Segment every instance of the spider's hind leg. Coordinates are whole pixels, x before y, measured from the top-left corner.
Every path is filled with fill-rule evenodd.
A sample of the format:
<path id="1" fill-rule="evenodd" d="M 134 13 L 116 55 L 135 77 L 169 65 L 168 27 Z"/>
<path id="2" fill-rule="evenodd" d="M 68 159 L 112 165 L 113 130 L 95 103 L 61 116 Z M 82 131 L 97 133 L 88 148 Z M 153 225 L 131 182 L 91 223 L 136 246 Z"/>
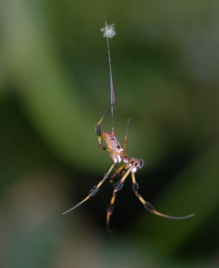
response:
<path id="1" fill-rule="evenodd" d="M 101 137 L 102 134 L 101 127 L 100 127 L 105 117 L 108 113 L 110 110 L 112 106 L 113 108 L 113 105 L 110 105 L 110 106 L 105 112 L 98 122 L 95 128 L 96 129 L 96 133 L 98 137 Z"/>
<path id="2" fill-rule="evenodd" d="M 100 148 L 104 150 L 105 151 L 106 151 L 111 154 L 116 152 L 113 152 L 113 150 L 111 150 L 102 143 L 102 133 L 101 126 L 102 122 L 107 114 L 110 110 L 112 106 L 112 104 L 106 111 L 98 122 L 95 128 L 96 133 L 98 141 Z"/>

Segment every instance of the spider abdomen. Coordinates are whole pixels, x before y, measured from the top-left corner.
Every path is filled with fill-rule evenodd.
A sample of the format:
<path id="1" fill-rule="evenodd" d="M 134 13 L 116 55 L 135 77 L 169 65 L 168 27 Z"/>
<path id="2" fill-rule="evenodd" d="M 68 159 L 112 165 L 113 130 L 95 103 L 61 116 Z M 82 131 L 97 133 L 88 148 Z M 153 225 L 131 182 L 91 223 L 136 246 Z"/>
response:
<path id="1" fill-rule="evenodd" d="M 121 156 L 124 151 L 116 137 L 116 133 L 113 129 L 112 131 L 103 132 L 103 134 L 102 135 L 105 141 L 107 146 L 110 150 L 114 152 L 115 153 L 111 153 L 110 155 L 114 163 L 120 163 L 122 161 L 122 157 Z"/>

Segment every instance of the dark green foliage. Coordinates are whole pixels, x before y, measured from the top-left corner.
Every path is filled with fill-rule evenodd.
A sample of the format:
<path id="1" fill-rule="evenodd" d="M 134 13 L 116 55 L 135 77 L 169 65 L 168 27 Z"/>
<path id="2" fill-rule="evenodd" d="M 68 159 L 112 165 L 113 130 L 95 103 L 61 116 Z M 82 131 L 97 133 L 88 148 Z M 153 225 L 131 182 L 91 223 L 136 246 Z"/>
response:
<path id="1" fill-rule="evenodd" d="M 6 268 L 23 267 L 159 267 L 217 267 L 218 244 L 219 170 L 219 122 L 218 118 L 219 108 L 218 74 L 219 66 L 219 22 L 217 1 L 104 1 L 76 1 L 44 0 L 40 1 L 2 0 L 0 6 L 1 27 L 0 68 L 0 242 L 1 254 L 0 266 Z M 111 52 L 116 102 L 114 113 L 114 126 L 122 145 L 128 118 L 132 118 L 127 147 L 130 156 L 144 159 L 144 168 L 136 174 L 140 194 L 152 203 L 154 207 L 162 213 L 179 216 L 195 213 L 195 218 L 179 222 L 157 217 L 147 212 L 134 195 L 129 178 L 118 193 L 111 225 L 115 233 L 110 236 L 105 229 L 105 214 L 113 189 L 112 185 L 105 183 L 96 196 L 69 215 L 62 216 L 63 212 L 83 199 L 91 188 L 99 182 L 112 163 L 108 154 L 99 148 L 94 127 L 110 104 L 109 81 L 106 42 L 99 29 L 103 27 L 105 13 L 109 23 L 115 23 L 117 35 L 111 42 Z M 111 125 L 111 119 L 108 115 L 101 128 L 106 131 Z"/>

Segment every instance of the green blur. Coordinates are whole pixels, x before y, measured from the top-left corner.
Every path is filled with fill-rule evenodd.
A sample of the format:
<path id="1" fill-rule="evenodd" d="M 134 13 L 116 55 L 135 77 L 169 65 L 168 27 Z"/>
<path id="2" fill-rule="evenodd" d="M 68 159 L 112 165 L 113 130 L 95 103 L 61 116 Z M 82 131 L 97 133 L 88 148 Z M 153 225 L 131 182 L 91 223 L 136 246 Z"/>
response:
<path id="1" fill-rule="evenodd" d="M 0 0 L 1 41 L 0 52 L 0 247 L 0 263 L 3 268 L 44 267 L 48 268 L 91 267 L 214 267 L 218 267 L 218 233 L 219 145 L 219 75 L 219 4 L 215 1 L 116 1 Z M 130 156 L 144 159 L 145 165 L 136 175 L 141 195 L 152 203 L 159 212 L 181 217 L 195 212 L 195 217 L 185 221 L 173 221 L 157 217 L 147 212 L 136 198 L 131 188 L 131 178 L 127 179 L 125 187 L 118 193 L 111 221 L 112 234 L 108 234 L 105 228 L 105 213 L 114 187 L 107 182 L 103 185 L 97 195 L 70 214 L 63 216 L 62 213 L 83 199 L 92 187 L 99 182 L 112 163 L 108 154 L 99 148 L 94 127 L 110 104 L 109 76 L 106 41 L 100 31 L 104 24 L 104 14 L 109 23 L 115 23 L 117 35 L 110 41 L 112 68 L 115 91 L 115 106 L 113 124 L 119 140 L 123 142 L 128 118 L 132 118 L 127 147 Z M 102 130 L 111 129 L 112 120 L 109 113 L 102 125 Z"/>

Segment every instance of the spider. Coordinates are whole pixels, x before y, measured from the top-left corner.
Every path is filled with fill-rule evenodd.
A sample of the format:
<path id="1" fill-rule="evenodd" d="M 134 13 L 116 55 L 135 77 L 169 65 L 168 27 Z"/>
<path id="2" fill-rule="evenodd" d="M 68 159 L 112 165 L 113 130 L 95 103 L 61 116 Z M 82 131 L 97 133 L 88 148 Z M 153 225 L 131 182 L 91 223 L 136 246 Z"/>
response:
<path id="1" fill-rule="evenodd" d="M 92 197 L 97 193 L 104 182 L 110 177 L 111 182 L 117 175 L 121 175 L 121 179 L 118 180 L 114 185 L 113 193 L 106 213 L 106 222 L 107 230 L 111 233 L 110 224 L 110 217 L 113 213 L 116 196 L 118 191 L 122 189 L 123 185 L 129 174 L 131 174 L 132 182 L 132 186 L 134 193 L 138 199 L 149 212 L 158 216 L 175 220 L 182 220 L 190 218 L 194 216 L 194 214 L 189 215 L 180 217 L 176 217 L 167 215 L 159 212 L 147 201 L 138 193 L 139 187 L 137 181 L 136 183 L 135 173 L 143 167 L 144 163 L 143 159 L 133 158 L 128 156 L 126 148 L 127 147 L 128 133 L 130 122 L 130 118 L 128 121 L 124 141 L 123 148 L 116 137 L 116 133 L 114 129 L 108 131 L 102 132 L 101 125 L 105 117 L 111 108 L 112 104 L 109 109 L 106 111 L 97 124 L 95 128 L 97 136 L 98 141 L 100 148 L 109 153 L 113 163 L 100 182 L 90 190 L 88 195 L 80 202 L 68 210 L 63 213 L 64 214 L 68 213 L 78 207 Z M 102 143 L 102 139 L 104 139 L 106 146 Z M 113 169 L 116 171 L 110 176 Z M 121 166 L 117 167 L 118 164 L 121 164 Z"/>

